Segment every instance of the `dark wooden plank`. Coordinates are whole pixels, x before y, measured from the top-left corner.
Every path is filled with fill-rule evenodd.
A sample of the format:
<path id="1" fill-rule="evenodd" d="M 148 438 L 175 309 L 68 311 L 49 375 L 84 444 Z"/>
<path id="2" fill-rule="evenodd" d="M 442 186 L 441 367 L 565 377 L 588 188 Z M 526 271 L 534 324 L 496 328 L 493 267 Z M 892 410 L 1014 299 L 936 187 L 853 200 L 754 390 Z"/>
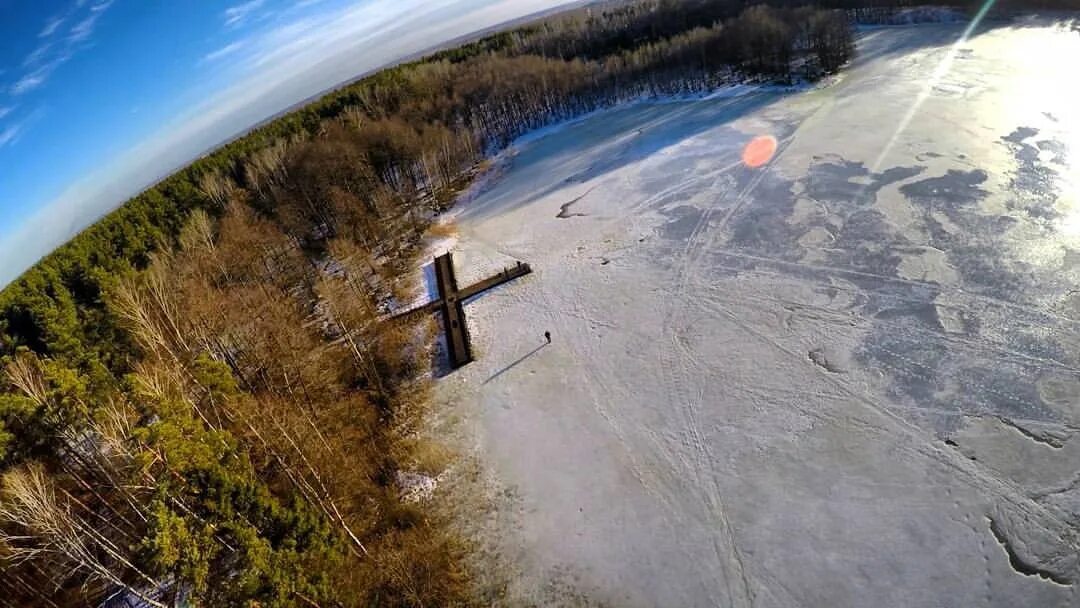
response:
<path id="1" fill-rule="evenodd" d="M 390 314 L 389 317 L 395 319 L 399 319 L 411 316 L 420 313 L 437 313 L 441 311 L 442 303 L 440 299 L 435 301 L 421 304 L 408 309 Z"/>
<path id="2" fill-rule="evenodd" d="M 519 262 L 516 266 L 506 268 L 500 273 L 469 286 L 459 292 L 459 299 L 466 300 L 483 292 L 531 273 L 531 267 L 527 264 Z"/>
<path id="3" fill-rule="evenodd" d="M 453 264 L 452 255 L 448 253 L 436 258 L 436 275 L 447 340 L 451 366 L 456 369 L 472 361 L 471 347 L 465 317 L 462 300 L 459 296 Z"/>
<path id="4" fill-rule="evenodd" d="M 458 299 L 465 301 L 488 290 L 531 273 L 531 268 L 528 264 L 518 263 L 518 265 L 506 268 L 498 274 L 463 289 L 459 291 Z M 434 301 L 414 306 L 415 307 L 395 313 L 391 317 L 396 318 L 406 317 L 418 313 L 436 313 L 441 312 L 443 305 L 442 299 Z"/>

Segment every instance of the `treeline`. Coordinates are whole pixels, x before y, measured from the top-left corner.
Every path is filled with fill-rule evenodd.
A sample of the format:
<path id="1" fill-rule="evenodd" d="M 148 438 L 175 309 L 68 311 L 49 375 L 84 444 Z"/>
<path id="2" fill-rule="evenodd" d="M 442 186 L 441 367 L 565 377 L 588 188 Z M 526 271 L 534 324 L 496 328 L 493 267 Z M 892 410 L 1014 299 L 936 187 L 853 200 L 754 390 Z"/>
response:
<path id="1" fill-rule="evenodd" d="M 644 2 L 602 8 L 611 14 L 563 16 L 375 74 L 234 141 L 140 195 L 36 265 L 0 294 L 0 466 L 0 589 L 0 606 L 76 606 L 132 598 L 149 605 L 244 606 L 466 605 L 496 600 L 498 589 L 477 590 L 467 565 L 468 545 L 442 524 L 437 512 L 402 499 L 401 473 L 437 475 L 447 459 L 440 447 L 421 439 L 432 344 L 430 326 L 383 320 L 388 305 L 407 300 L 419 287 L 407 283 L 423 235 L 491 152 L 533 128 L 635 97 L 701 91 L 745 78 L 787 80 L 837 70 L 853 53 L 851 32 L 844 14 L 816 9 L 754 6 L 740 13 L 727 2 Z"/>
<path id="2" fill-rule="evenodd" d="M 560 17 L 518 32 L 502 35 L 503 48 L 511 54 L 530 54 L 567 59 L 579 57 L 591 59 L 639 48 L 643 45 L 666 40 L 699 28 L 711 29 L 718 24 L 728 22 L 728 36 L 739 35 L 738 29 L 746 24 L 732 21 L 753 6 L 767 7 L 780 16 L 790 9 L 806 7 L 807 3 L 801 1 L 779 0 L 762 3 L 749 3 L 744 0 L 651 0 L 644 2 L 606 2 L 575 10 Z M 739 62 L 739 56 L 730 55 L 725 59 L 730 63 Z M 797 17 L 786 21 L 796 22 L 801 20 Z"/>
<path id="3" fill-rule="evenodd" d="M 937 7 L 957 10 L 973 15 L 987 4 L 981 0 L 955 0 L 948 2 L 942 2 L 931 0 L 826 0 L 820 6 L 850 11 L 857 19 L 864 14 L 875 15 L 884 10 L 894 11 L 900 9 L 927 7 Z M 1011 14 L 1045 10 L 1050 11 L 1073 11 L 1080 10 L 1080 0 L 995 0 L 988 9 L 991 15 L 1007 16 Z"/>

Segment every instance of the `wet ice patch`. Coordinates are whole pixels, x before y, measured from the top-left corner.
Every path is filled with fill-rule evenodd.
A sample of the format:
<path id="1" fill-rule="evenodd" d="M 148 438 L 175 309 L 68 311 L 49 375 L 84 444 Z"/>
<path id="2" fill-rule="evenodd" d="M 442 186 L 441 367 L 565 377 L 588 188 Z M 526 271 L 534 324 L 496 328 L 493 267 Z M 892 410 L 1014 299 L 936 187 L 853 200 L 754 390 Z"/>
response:
<path id="1" fill-rule="evenodd" d="M 988 192 L 979 186 L 987 181 L 988 173 L 979 169 L 968 171 L 950 169 L 942 176 L 929 178 L 901 186 L 900 191 L 911 200 L 926 207 L 938 205 L 947 210 L 958 208 L 978 202 L 987 196 Z"/>

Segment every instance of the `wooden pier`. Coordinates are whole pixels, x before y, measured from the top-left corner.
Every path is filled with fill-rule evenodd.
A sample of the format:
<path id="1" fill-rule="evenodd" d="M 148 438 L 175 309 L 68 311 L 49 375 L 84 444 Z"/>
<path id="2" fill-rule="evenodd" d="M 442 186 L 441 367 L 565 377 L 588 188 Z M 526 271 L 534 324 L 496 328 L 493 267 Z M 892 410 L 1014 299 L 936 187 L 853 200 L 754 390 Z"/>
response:
<path id="1" fill-rule="evenodd" d="M 396 315 L 404 316 L 421 312 L 441 312 L 450 364 L 453 369 L 461 367 L 473 360 L 470 338 L 464 308 L 465 301 L 486 291 L 531 273 L 532 269 L 528 264 L 519 262 L 514 266 L 504 268 L 501 272 L 462 289 L 458 286 L 451 252 L 434 258 L 434 266 L 439 299 Z"/>

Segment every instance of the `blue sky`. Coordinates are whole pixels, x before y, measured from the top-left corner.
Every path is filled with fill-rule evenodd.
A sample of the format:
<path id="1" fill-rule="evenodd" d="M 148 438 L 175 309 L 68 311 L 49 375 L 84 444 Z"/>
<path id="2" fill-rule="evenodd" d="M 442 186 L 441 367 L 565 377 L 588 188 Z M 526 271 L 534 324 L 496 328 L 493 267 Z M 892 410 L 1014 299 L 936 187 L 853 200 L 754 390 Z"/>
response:
<path id="1" fill-rule="evenodd" d="M 0 285 L 6 284 L 40 257 L 131 196 L 229 137 L 317 92 L 438 43 L 570 0 L 185 0 L 0 0 Z"/>

